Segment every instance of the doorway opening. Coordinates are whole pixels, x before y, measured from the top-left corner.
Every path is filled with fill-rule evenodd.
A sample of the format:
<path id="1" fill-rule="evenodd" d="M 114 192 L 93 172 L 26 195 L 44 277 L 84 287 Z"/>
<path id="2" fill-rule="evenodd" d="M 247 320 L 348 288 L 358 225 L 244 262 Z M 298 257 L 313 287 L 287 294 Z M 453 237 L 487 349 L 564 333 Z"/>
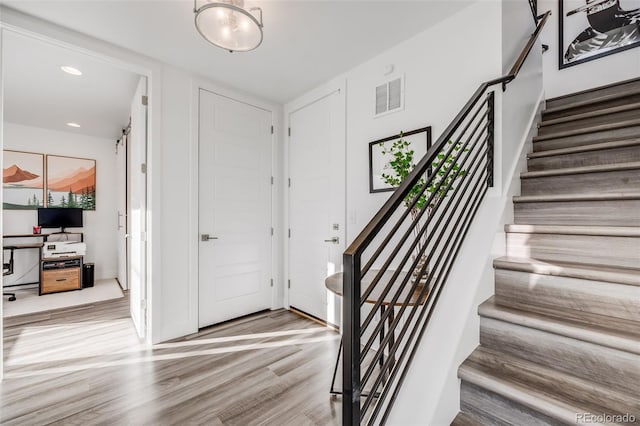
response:
<path id="1" fill-rule="evenodd" d="M 147 339 L 147 250 L 146 246 L 147 222 L 147 94 L 148 77 L 129 70 L 96 55 L 16 30 L 2 28 L 3 123 L 2 130 L 3 168 L 3 324 L 12 331 L 4 339 L 5 366 L 16 365 L 31 358 L 21 351 L 29 328 L 36 331 L 38 318 L 50 318 L 48 329 L 98 328 L 126 324 L 138 339 Z M 82 323 L 68 323 L 64 312 L 88 312 Z M 56 349 L 63 353 L 66 344 L 74 345 L 71 338 L 56 340 Z"/>

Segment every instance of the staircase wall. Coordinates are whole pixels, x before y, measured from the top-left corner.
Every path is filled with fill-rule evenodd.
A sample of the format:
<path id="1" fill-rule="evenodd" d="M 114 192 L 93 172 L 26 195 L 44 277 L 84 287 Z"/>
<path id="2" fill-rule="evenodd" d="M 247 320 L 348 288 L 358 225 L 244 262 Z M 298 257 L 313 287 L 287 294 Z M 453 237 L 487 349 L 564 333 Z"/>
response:
<path id="1" fill-rule="evenodd" d="M 549 50 L 544 56 L 544 84 L 546 97 L 551 98 L 638 77 L 640 73 L 640 47 L 634 48 L 573 66 L 560 70 L 558 61 L 559 53 L 558 45 L 559 41 L 559 13 L 557 0 L 538 0 L 538 12 L 551 10 L 552 14 L 542 35 L 543 42 L 549 46 Z M 638 2 L 623 0 L 620 5 L 626 10 L 637 8 Z M 586 29 L 587 21 L 583 13 L 573 19 L 582 19 Z"/>
<path id="2" fill-rule="evenodd" d="M 458 366 L 479 343 L 477 306 L 494 293 L 494 281 L 492 259 L 505 252 L 504 225 L 513 221 L 512 196 L 520 193 L 520 173 L 526 171 L 526 153 L 532 150 L 531 142 L 536 130 L 543 104 L 542 55 L 541 43 L 537 42 L 517 79 L 510 84 L 504 94 L 499 86 L 495 87 L 496 113 L 495 187 L 487 195 L 466 237 L 435 311 L 391 414 L 388 425 L 448 425 L 459 410 L 460 387 L 457 372 Z M 534 29 L 531 13 L 527 2 L 502 2 L 499 10 L 502 42 L 501 65 L 504 73 L 508 71 Z"/>

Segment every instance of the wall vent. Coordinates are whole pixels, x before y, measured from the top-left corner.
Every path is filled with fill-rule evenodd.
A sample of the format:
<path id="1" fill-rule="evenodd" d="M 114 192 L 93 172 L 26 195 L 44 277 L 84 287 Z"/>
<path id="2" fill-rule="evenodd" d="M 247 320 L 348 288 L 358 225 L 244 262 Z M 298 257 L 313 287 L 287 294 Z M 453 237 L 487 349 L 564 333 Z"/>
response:
<path id="1" fill-rule="evenodd" d="M 375 87 L 375 117 L 402 110 L 404 107 L 404 75 L 385 82 Z"/>

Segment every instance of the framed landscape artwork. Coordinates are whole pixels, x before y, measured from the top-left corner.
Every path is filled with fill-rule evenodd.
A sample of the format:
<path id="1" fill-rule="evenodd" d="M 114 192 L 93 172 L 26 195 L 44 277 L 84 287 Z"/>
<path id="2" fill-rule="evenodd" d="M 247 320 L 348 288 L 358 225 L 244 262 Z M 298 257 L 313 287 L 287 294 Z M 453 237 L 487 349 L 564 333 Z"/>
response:
<path id="1" fill-rule="evenodd" d="M 86 210 L 96 210 L 96 160 L 50 155 L 46 155 L 47 171 L 47 183 L 46 187 L 47 193 L 47 207 L 53 207 L 82 208 Z"/>
<path id="2" fill-rule="evenodd" d="M 640 0 L 559 0 L 559 68 L 562 69 L 609 55 L 625 50 L 640 46 Z"/>
<path id="3" fill-rule="evenodd" d="M 395 188 L 385 183 L 383 174 L 395 175 L 395 173 L 389 163 L 394 158 L 389 155 L 384 155 L 383 153 L 386 143 L 392 144 L 399 139 L 403 139 L 410 143 L 410 148 L 414 151 L 413 158 L 414 164 L 423 158 L 431 144 L 431 126 L 404 132 L 375 141 L 369 143 L 369 192 L 373 193 L 393 191 Z"/>
<path id="4" fill-rule="evenodd" d="M 18 210 L 36 209 L 44 206 L 44 158 L 43 154 L 7 150 L 4 150 L 3 169 L 3 208 Z"/>

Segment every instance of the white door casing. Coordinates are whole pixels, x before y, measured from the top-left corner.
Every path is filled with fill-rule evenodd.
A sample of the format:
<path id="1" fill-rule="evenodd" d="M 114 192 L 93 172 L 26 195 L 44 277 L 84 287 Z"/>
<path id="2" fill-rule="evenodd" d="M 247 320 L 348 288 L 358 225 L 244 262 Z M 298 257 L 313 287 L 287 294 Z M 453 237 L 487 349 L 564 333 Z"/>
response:
<path id="1" fill-rule="evenodd" d="M 131 129 L 128 140 L 129 146 L 129 183 L 130 187 L 129 212 L 130 230 L 129 239 L 130 243 L 129 284 L 130 310 L 133 323 L 140 337 L 144 339 L 146 332 L 146 243 L 147 238 L 146 219 L 147 182 L 146 177 L 147 145 L 147 77 L 141 77 L 132 102 L 131 111 Z"/>
<path id="2" fill-rule="evenodd" d="M 201 89 L 199 93 L 199 275 L 199 328 L 270 308 L 272 293 L 271 269 L 272 253 L 271 247 L 272 229 L 272 188 L 271 184 L 272 168 L 272 112 Z"/>
<path id="3" fill-rule="evenodd" d="M 117 146 L 116 172 L 117 174 L 117 196 L 118 200 L 117 207 L 118 263 L 118 281 L 123 289 L 128 289 L 128 264 L 127 241 L 128 237 L 127 230 L 127 200 L 128 196 L 127 169 L 127 149 L 128 151 L 127 135 L 123 135 Z"/>
<path id="4" fill-rule="evenodd" d="M 337 90 L 294 111 L 289 114 L 290 135 L 289 140 L 289 171 L 291 182 L 289 190 L 289 220 L 290 236 L 288 240 L 289 266 L 289 306 L 305 312 L 333 324 L 340 324 L 340 301 L 326 291 L 324 281 L 327 276 L 342 270 L 342 255 L 345 245 L 345 172 L 344 104 L 343 91 Z"/>

